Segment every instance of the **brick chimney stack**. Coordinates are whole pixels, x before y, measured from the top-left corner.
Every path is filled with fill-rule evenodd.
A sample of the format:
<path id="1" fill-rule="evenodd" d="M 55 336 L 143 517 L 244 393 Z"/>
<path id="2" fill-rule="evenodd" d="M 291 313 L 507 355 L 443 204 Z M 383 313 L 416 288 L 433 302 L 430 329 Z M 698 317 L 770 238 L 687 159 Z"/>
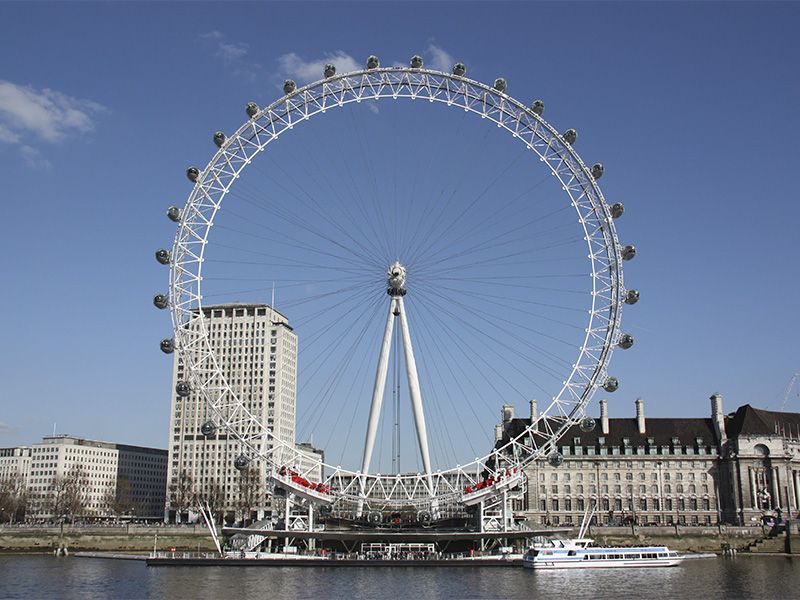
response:
<path id="1" fill-rule="evenodd" d="M 721 447 L 727 442 L 727 438 L 725 430 L 722 400 L 722 394 L 716 393 L 710 397 L 711 405 L 711 414 L 718 445 Z"/>
<path id="2" fill-rule="evenodd" d="M 636 399 L 635 403 L 636 407 L 636 419 L 637 423 L 638 431 L 640 435 L 644 435 L 646 430 L 645 424 L 644 407 L 644 402 L 641 397 Z"/>
<path id="3" fill-rule="evenodd" d="M 604 399 L 599 401 L 600 409 L 601 430 L 604 435 L 609 435 L 609 420 L 608 413 L 607 400 Z"/>
<path id="4" fill-rule="evenodd" d="M 537 399 L 531 399 L 530 402 L 530 414 L 531 424 L 535 424 L 535 430 L 538 431 L 539 427 L 536 422 L 539 417 L 538 404 Z"/>

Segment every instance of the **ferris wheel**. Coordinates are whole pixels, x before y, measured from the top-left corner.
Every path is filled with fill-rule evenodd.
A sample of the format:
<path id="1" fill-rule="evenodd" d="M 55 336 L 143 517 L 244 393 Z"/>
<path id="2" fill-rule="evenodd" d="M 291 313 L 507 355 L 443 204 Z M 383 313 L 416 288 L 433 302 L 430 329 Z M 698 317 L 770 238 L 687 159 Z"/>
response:
<path id="1" fill-rule="evenodd" d="M 185 370 L 175 389 L 178 396 L 201 395 L 210 416 L 197 430 L 205 436 L 223 429 L 241 444 L 235 467 L 242 469 L 254 461 L 266 461 L 273 480 L 314 504 L 354 511 L 412 508 L 429 515 L 447 505 L 468 506 L 521 484 L 524 465 L 544 457 L 555 467 L 563 461 L 557 442 L 575 423 L 588 432 L 595 424 L 585 411 L 595 391 L 615 392 L 620 382 L 607 371 L 614 348 L 631 348 L 635 338 L 620 330 L 621 306 L 638 302 L 640 292 L 624 287 L 622 263 L 635 257 L 636 247 L 619 243 L 614 221 L 624 213 L 623 203 L 607 203 L 597 183 L 605 170 L 601 163 L 587 165 L 575 151 L 576 130 L 559 131 L 543 119 L 544 102 L 522 103 L 509 95 L 503 77 L 487 84 L 467 78 L 465 65 L 457 62 L 450 73 L 424 68 L 422 58 L 414 55 L 408 67 L 383 67 L 373 55 L 363 70 L 339 74 L 333 65 L 325 65 L 323 79 L 301 87 L 287 79 L 282 97 L 263 109 L 251 101 L 246 107 L 247 119 L 233 134 L 214 133 L 217 151 L 204 168 L 190 167 L 186 174 L 194 185 L 183 208 L 171 207 L 167 216 L 179 226 L 171 250 L 158 250 L 156 259 L 170 268 L 169 293 L 155 296 L 154 305 L 171 312 L 175 337 L 161 341 L 163 352 L 177 351 Z M 291 165 L 258 165 L 261 155 L 280 154 L 271 144 L 298 135 L 307 125 L 366 104 L 379 123 L 386 99 L 452 108 L 465 116 L 464 126 L 487 136 L 502 133 L 502 145 L 523 151 L 511 161 L 473 169 L 476 181 L 492 176 L 481 193 L 433 193 L 421 182 L 391 209 L 380 205 L 392 187 L 380 173 L 350 174 L 351 197 L 332 186 L 327 196 L 341 198 L 341 206 L 322 205 L 292 169 L 311 165 L 308 186 L 324 185 L 323 161 L 370 166 L 370 156 L 342 157 L 335 152 L 314 160 L 308 137 L 295 147 Z M 236 387 L 212 342 L 206 307 L 225 293 L 212 286 L 236 279 L 256 257 L 273 271 L 282 265 L 311 274 L 290 284 L 302 292 L 292 301 L 299 315 L 298 340 L 309 348 L 309 359 L 298 364 L 298 381 L 317 376 L 316 403 L 309 401 L 308 412 L 358 446 L 357 457 L 346 467 L 331 459 L 304 469 L 300 449 L 277 434 Z M 510 390 L 519 397 L 548 394 L 528 423 L 497 434 L 462 462 L 450 449 L 442 419 L 459 418 L 475 396 L 486 396 L 499 407 Z M 560 199 L 553 209 L 531 206 L 528 191 L 492 193 L 503 174 L 517 168 L 525 176 L 538 161 L 547 180 L 554 181 Z M 399 429 L 401 382 L 409 401 L 408 422 L 416 450 L 415 468 L 400 467 L 398 431 L 392 431 L 392 465 L 376 460 L 387 417 Z M 241 203 L 269 212 L 269 227 L 246 230 L 252 219 L 231 208 L 241 226 L 223 222 L 223 201 L 238 194 Z M 281 188 L 281 200 L 271 205 L 246 181 L 245 172 L 257 171 Z M 544 263 L 553 269 L 579 261 L 576 290 L 546 283 L 572 274 L 529 271 Z M 371 133 L 351 114 L 342 131 L 353 138 L 369 138 Z M 457 395 L 449 416 L 435 401 Z M 216 259 L 209 258 L 220 235 L 229 235 Z M 371 177 L 375 195 L 365 201 L 362 193 Z M 536 224 L 558 218 L 564 222 L 544 230 Z M 260 276 L 259 294 L 269 289 L 269 276 Z M 563 248 L 575 248 L 576 257 L 564 258 Z M 315 303 L 319 310 L 304 315 L 303 308 Z M 360 421 L 366 426 L 361 436 L 353 431 Z M 345 320 L 350 328 L 330 334 Z M 244 248 L 247 239 L 257 238 L 259 244 Z M 208 273 L 215 259 L 218 276 Z M 334 395 L 345 398 L 332 408 Z M 479 163 L 492 162 L 488 152 Z M 298 420 L 304 407 L 298 398 Z"/>

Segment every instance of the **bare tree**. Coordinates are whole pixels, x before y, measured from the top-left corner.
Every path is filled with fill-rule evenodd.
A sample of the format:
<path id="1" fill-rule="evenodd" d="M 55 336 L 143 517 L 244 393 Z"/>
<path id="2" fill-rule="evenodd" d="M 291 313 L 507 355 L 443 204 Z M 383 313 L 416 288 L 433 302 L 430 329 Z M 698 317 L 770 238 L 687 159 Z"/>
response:
<path id="1" fill-rule="evenodd" d="M 0 480 L 0 522 L 7 520 L 12 523 L 24 519 L 28 500 L 27 483 L 25 477 L 20 473 L 12 473 Z"/>
<path id="2" fill-rule="evenodd" d="M 82 514 L 88 505 L 89 486 L 88 475 L 83 465 L 75 464 L 63 475 L 56 475 L 53 479 L 49 491 L 46 507 L 48 512 L 53 516 L 62 517 L 68 516 L 73 520 L 76 515 Z"/>
<path id="3" fill-rule="evenodd" d="M 262 486 L 260 473 L 257 467 L 251 466 L 240 472 L 238 484 L 239 490 L 236 506 L 242 518 L 243 525 L 247 525 L 250 519 L 252 511 L 261 504 L 262 494 Z"/>
<path id="4" fill-rule="evenodd" d="M 224 505 L 225 495 L 222 485 L 214 479 L 210 479 L 197 496 L 198 503 L 205 507 L 207 504 L 216 522 Z"/>
<path id="5" fill-rule="evenodd" d="M 192 475 L 185 470 L 181 470 L 176 478 L 172 482 L 169 487 L 169 499 L 170 505 L 177 513 L 177 520 L 180 521 L 180 515 L 188 510 L 195 504 L 194 491 L 194 481 Z"/>

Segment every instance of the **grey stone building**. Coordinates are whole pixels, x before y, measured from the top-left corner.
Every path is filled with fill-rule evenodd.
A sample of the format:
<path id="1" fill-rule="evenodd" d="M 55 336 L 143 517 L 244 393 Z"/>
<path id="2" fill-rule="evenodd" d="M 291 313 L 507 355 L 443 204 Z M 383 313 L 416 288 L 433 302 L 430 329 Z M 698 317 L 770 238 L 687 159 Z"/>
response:
<path id="1" fill-rule="evenodd" d="M 558 449 L 565 459 L 561 466 L 553 467 L 545 460 L 536 461 L 525 468 L 528 482 L 526 495 L 514 506 L 517 517 L 539 524 L 564 525 L 579 523 L 587 506 L 597 505 L 596 522 L 601 524 L 704 525 L 719 523 L 745 524 L 758 523 L 765 512 L 797 513 L 800 478 L 800 415 L 759 410 L 747 405 L 728 415 L 723 414 L 721 395 L 715 394 L 711 399 L 711 418 L 645 418 L 643 400 L 636 400 L 636 418 L 609 418 L 606 400 L 600 400 L 600 416 L 594 431 L 586 432 L 574 425 L 558 442 Z M 499 444 L 518 434 L 538 417 L 536 402 L 532 400 L 530 417 L 516 418 L 512 406 L 503 407 L 503 422 L 495 428 Z"/>

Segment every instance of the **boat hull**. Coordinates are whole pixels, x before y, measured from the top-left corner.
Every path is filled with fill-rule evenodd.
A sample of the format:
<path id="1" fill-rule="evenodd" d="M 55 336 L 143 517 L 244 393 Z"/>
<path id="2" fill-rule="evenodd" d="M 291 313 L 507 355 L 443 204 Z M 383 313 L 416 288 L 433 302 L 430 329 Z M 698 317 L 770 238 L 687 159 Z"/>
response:
<path id="1" fill-rule="evenodd" d="M 678 566 L 681 562 L 682 558 L 668 559 L 644 560 L 605 560 L 601 561 L 577 560 L 562 560 L 546 561 L 548 560 L 537 561 L 523 560 L 523 567 L 528 568 L 545 570 L 556 569 L 591 569 L 614 568 L 645 568 L 668 567 Z"/>

